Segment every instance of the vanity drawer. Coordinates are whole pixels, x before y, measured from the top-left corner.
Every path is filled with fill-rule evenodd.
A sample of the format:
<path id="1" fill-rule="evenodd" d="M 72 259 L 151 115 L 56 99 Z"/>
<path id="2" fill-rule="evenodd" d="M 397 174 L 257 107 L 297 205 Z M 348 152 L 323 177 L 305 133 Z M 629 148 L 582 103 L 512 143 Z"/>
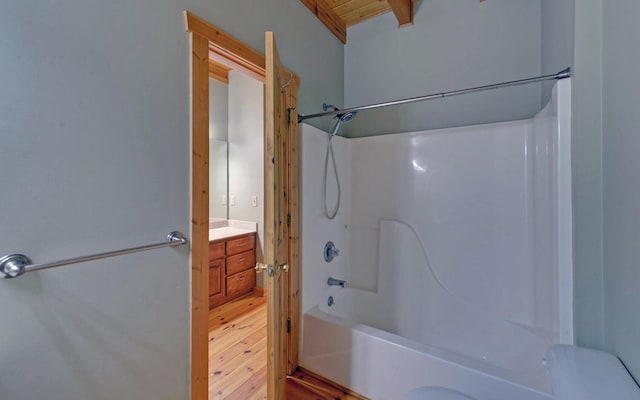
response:
<path id="1" fill-rule="evenodd" d="M 209 245 L 209 260 L 213 260 L 226 257 L 225 256 L 225 243 L 224 241 L 222 242 L 210 242 Z"/>
<path id="2" fill-rule="evenodd" d="M 255 246 L 255 235 L 247 236 L 227 241 L 227 245 L 226 250 L 227 255 L 233 255 L 251 250 L 253 250 Z"/>
<path id="3" fill-rule="evenodd" d="M 255 251 L 251 250 L 236 255 L 227 257 L 226 266 L 226 271 L 227 275 L 229 275 L 249 269 L 255 267 Z"/>
<path id="4" fill-rule="evenodd" d="M 251 291 L 255 285 L 256 276 L 255 271 L 252 269 L 226 277 L 226 291 L 227 296 L 234 296 L 242 293 Z"/>

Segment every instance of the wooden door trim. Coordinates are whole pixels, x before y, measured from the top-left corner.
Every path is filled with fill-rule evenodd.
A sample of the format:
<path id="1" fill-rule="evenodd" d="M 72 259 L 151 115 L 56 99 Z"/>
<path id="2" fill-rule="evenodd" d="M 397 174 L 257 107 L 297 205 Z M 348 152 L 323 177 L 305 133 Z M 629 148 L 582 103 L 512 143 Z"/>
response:
<path id="1" fill-rule="evenodd" d="M 208 192 L 209 170 L 209 99 L 208 40 L 199 34 L 190 31 L 191 74 L 191 141 L 192 145 L 191 210 L 191 346 L 191 400 L 204 400 L 208 398 L 208 290 L 209 270 L 208 259 L 209 197 Z"/>
<path id="2" fill-rule="evenodd" d="M 266 62 L 264 55 L 224 31 L 202 19 L 189 11 L 184 12 L 186 28 L 188 32 L 199 34 L 209 40 L 209 49 L 216 61 L 220 62 L 234 69 L 239 69 L 264 82 L 266 74 L 265 67 Z M 300 84 L 299 77 L 287 68 L 287 72 L 292 78 L 298 88 Z"/>
<path id="3" fill-rule="evenodd" d="M 191 190 L 192 194 L 191 211 L 191 244 L 192 248 L 191 263 L 191 379 L 190 400 L 208 400 L 208 243 L 209 209 L 208 205 L 209 157 L 208 131 L 209 127 L 209 59 L 214 58 L 232 68 L 240 69 L 265 82 L 265 56 L 225 32 L 188 11 L 184 11 L 185 25 L 190 37 L 191 69 L 191 120 L 192 164 Z M 288 141 L 287 156 L 288 174 L 287 187 L 289 213 L 291 217 L 288 239 L 289 273 L 287 277 L 289 290 L 287 313 L 292 325 L 288 343 L 288 370 L 292 372 L 298 367 L 299 304 L 300 298 L 298 198 L 297 101 L 297 93 L 300 83 L 299 77 L 290 70 L 286 70 L 288 85 L 284 88 L 287 107 L 292 107 L 290 123 L 287 131 Z"/>
<path id="4" fill-rule="evenodd" d="M 217 80 L 223 83 L 228 84 L 229 80 L 228 79 L 228 74 L 231 68 L 223 64 L 210 59 L 209 62 L 209 77 L 213 79 Z"/>
<path id="5" fill-rule="evenodd" d="M 289 122 L 287 131 L 286 144 L 287 179 L 286 177 L 288 218 L 288 262 L 290 267 L 287 279 L 288 288 L 287 311 L 289 322 L 288 348 L 287 353 L 288 362 L 287 373 L 291 374 L 298 368 L 299 362 L 300 308 L 300 245 L 299 208 L 298 127 L 297 96 L 299 85 L 299 80 L 293 79 L 285 89 L 285 99 Z"/>

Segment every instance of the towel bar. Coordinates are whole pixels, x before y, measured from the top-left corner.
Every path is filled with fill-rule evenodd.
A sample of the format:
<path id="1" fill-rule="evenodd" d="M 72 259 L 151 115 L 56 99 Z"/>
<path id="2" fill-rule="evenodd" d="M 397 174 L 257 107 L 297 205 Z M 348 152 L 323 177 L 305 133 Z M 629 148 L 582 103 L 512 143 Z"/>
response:
<path id="1" fill-rule="evenodd" d="M 40 270 L 62 266 L 90 261 L 112 257 L 168 247 L 175 247 L 185 245 L 188 241 L 186 237 L 181 233 L 177 231 L 173 231 L 167 236 L 167 240 L 163 242 L 119 250 L 107 252 L 86 256 L 66 259 L 49 263 L 37 264 L 32 264 L 31 260 L 26 256 L 21 254 L 12 254 L 0 258 L 0 278 L 15 278 L 25 273 Z"/>

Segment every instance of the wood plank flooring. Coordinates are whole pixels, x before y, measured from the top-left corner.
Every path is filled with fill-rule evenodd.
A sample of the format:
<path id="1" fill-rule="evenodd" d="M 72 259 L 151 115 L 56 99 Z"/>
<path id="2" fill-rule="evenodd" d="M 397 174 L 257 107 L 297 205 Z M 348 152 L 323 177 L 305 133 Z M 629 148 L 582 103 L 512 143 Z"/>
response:
<path id="1" fill-rule="evenodd" d="M 359 395 L 337 385 L 329 382 L 311 372 L 300 369 L 287 378 L 286 387 L 286 400 L 367 400 L 366 398 Z"/>
<path id="2" fill-rule="evenodd" d="M 266 349 L 267 330 L 266 297 L 258 297 L 252 294 L 212 309 L 209 313 L 209 400 L 243 400 L 266 399 L 267 354 Z"/>
<path id="3" fill-rule="evenodd" d="M 209 400 L 250 400 L 267 399 L 267 355 L 266 351 L 267 329 L 267 298 L 250 294 L 210 310 L 209 315 Z M 363 398 L 351 393 L 344 389 L 327 383 L 319 377 L 305 371 L 298 371 L 286 380 L 286 400 L 362 400 Z"/>

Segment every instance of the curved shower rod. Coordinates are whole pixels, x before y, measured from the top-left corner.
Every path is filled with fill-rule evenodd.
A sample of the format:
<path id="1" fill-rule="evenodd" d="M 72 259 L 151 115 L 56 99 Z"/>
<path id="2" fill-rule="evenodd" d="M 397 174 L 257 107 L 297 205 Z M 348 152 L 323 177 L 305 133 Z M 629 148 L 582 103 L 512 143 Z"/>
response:
<path id="1" fill-rule="evenodd" d="M 433 94 L 380 103 L 366 105 L 306 115 L 298 115 L 298 123 L 307 119 L 342 114 L 350 112 L 373 109 L 391 106 L 422 101 L 436 99 L 471 93 L 500 88 L 520 85 L 551 80 L 559 80 L 571 77 L 571 69 L 568 68 L 555 74 L 545 75 L 537 77 L 517 80 L 471 88 Z"/>

